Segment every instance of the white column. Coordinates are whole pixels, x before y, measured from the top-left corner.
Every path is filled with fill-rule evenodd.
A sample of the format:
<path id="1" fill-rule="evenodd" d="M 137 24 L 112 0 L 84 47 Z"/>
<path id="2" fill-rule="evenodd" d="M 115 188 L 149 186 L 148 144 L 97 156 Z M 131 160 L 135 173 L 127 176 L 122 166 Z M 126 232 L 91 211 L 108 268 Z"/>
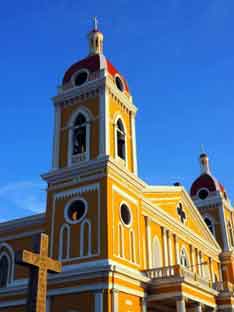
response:
<path id="1" fill-rule="evenodd" d="M 105 86 L 104 86 L 100 93 L 99 100 L 99 155 L 98 157 L 100 158 L 106 155 L 109 155 L 109 117 L 109 107 L 108 92 Z"/>
<path id="2" fill-rule="evenodd" d="M 164 266 L 168 266 L 168 250 L 167 246 L 168 248 L 167 241 L 167 232 L 165 228 L 163 227 L 161 227 L 163 240 L 163 244 L 164 260 Z"/>
<path id="3" fill-rule="evenodd" d="M 54 170 L 59 168 L 59 154 L 60 140 L 60 136 L 61 118 L 61 110 L 59 104 L 54 103 L 54 129 L 53 140 L 53 144 L 52 163 L 52 167 Z"/>
<path id="4" fill-rule="evenodd" d="M 141 311 L 143 312 L 147 312 L 147 302 L 145 298 L 142 298 L 141 305 L 142 303 L 142 307 Z"/>
<path id="5" fill-rule="evenodd" d="M 199 253 L 198 249 L 196 249 L 196 253 L 197 263 L 197 271 L 200 276 L 201 274 L 201 267 L 200 262 Z"/>
<path id="6" fill-rule="evenodd" d="M 179 312 L 186 312 L 186 307 L 184 298 L 177 300 L 176 303 L 176 311 Z"/>
<path id="7" fill-rule="evenodd" d="M 175 250 L 176 264 L 180 264 L 180 260 L 179 249 L 178 239 L 176 235 L 177 234 L 174 234 L 174 238 Z"/>
<path id="8" fill-rule="evenodd" d="M 209 266 L 210 278 L 213 283 L 215 281 L 214 276 L 213 265 L 212 260 L 209 256 Z"/>
<path id="9" fill-rule="evenodd" d="M 131 122 L 132 136 L 131 134 L 132 142 L 132 150 L 133 156 L 132 154 L 133 164 L 133 169 L 135 174 L 137 175 L 138 173 L 137 156 L 136 142 L 136 138 L 135 121 L 135 113 L 132 112 L 131 115 Z"/>
<path id="10" fill-rule="evenodd" d="M 146 234 L 147 238 L 146 236 L 147 244 L 147 250 L 148 266 L 150 268 L 152 268 L 152 247 L 151 230 L 151 219 L 147 216 L 145 217 L 146 225 Z"/>
<path id="11" fill-rule="evenodd" d="M 102 290 L 95 292 L 95 312 L 103 312 L 103 295 Z"/>
<path id="12" fill-rule="evenodd" d="M 201 250 L 199 253 L 199 262 L 200 266 L 199 264 L 200 270 L 200 274 L 203 278 L 204 276 L 204 271 L 203 258 Z"/>
<path id="13" fill-rule="evenodd" d="M 112 311 L 114 312 L 118 312 L 119 310 L 119 291 L 115 289 L 113 289 L 112 292 Z"/>
<path id="14" fill-rule="evenodd" d="M 173 264 L 173 259 L 172 254 L 173 250 L 172 249 L 171 234 L 169 230 L 167 231 L 168 247 L 168 256 L 169 266 L 172 266 Z"/>
<path id="15" fill-rule="evenodd" d="M 191 269 L 193 273 L 195 269 L 195 263 L 194 252 L 194 248 L 191 244 L 190 247 L 190 253 L 191 265 Z"/>
<path id="16" fill-rule="evenodd" d="M 194 307 L 193 311 L 196 312 L 202 312 L 202 307 L 200 303 L 199 303 Z"/>

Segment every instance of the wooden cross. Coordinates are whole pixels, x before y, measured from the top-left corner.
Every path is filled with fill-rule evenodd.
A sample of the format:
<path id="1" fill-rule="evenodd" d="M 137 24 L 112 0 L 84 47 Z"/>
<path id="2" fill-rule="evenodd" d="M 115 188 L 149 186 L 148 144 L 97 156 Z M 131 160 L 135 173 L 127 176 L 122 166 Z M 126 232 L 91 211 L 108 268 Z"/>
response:
<path id="1" fill-rule="evenodd" d="M 40 245 L 39 254 L 37 254 L 27 250 L 23 250 L 19 255 L 18 253 L 18 259 L 17 263 L 23 264 L 29 266 L 30 266 L 31 272 L 30 278 L 29 289 L 28 311 L 33 312 L 46 312 L 46 305 L 47 283 L 47 277 L 48 271 L 60 273 L 62 267 L 60 262 L 48 257 L 48 235 L 42 233 L 40 237 Z"/>
<path id="2" fill-rule="evenodd" d="M 186 219 L 186 215 L 183 209 L 183 207 L 181 203 L 179 203 L 179 207 L 177 207 L 177 212 L 179 216 L 182 223 L 184 223 L 185 219 Z"/>

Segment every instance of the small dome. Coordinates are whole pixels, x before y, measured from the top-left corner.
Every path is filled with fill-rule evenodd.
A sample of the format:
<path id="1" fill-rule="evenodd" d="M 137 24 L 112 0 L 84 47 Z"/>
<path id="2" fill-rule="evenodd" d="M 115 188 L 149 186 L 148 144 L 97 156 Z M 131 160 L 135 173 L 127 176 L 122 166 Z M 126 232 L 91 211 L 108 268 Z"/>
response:
<path id="1" fill-rule="evenodd" d="M 116 81 L 117 76 L 118 78 L 117 82 L 121 81 L 123 85 L 123 90 L 120 91 L 125 91 L 129 93 L 129 90 L 128 85 L 126 81 L 123 77 L 118 71 L 103 54 L 95 54 L 86 58 L 71 65 L 65 73 L 62 84 L 64 85 L 72 81 L 73 78 L 76 73 L 83 70 L 88 71 L 90 76 L 97 74 L 101 70 L 106 69 L 111 76 L 112 76 L 114 81 Z"/>
<path id="2" fill-rule="evenodd" d="M 225 190 L 222 184 L 217 181 L 212 175 L 206 173 L 201 175 L 200 175 L 192 184 L 190 192 L 191 196 L 196 196 L 201 189 L 206 189 L 210 192 L 221 191 L 219 192 L 225 193 Z"/>
<path id="3" fill-rule="evenodd" d="M 209 158 L 207 154 L 206 153 L 202 153 L 199 158 L 200 165 L 201 169 L 201 174 L 193 183 L 191 187 L 190 194 L 193 198 L 193 196 L 197 196 L 201 199 L 203 199 L 207 198 L 210 192 L 217 192 L 217 191 L 222 193 L 225 199 L 227 199 L 227 195 L 225 190 L 223 186 L 211 173 L 209 163 Z"/>

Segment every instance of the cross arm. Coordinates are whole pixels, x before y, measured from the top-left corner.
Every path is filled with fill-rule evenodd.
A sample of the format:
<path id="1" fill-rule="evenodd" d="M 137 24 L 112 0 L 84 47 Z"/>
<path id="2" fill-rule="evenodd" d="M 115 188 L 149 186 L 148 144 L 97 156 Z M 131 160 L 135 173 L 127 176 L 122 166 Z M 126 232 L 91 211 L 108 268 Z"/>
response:
<path id="1" fill-rule="evenodd" d="M 60 273 L 62 271 L 62 267 L 61 262 L 55 260 L 51 258 L 47 258 L 47 260 L 46 261 L 48 270 L 53 273 L 53 272 Z"/>

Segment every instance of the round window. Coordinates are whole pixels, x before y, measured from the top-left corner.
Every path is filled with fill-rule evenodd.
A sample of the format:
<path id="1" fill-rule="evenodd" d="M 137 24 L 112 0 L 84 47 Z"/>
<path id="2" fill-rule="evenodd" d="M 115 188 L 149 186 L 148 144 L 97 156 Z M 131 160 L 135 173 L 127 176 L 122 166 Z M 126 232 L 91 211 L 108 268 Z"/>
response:
<path id="1" fill-rule="evenodd" d="M 118 76 L 115 77 L 115 82 L 118 89 L 122 92 L 124 91 L 124 85 L 120 77 Z"/>
<path id="2" fill-rule="evenodd" d="M 198 194 L 199 198 L 203 200 L 207 198 L 209 194 L 208 192 L 209 191 L 205 189 L 201 189 Z"/>
<path id="3" fill-rule="evenodd" d="M 87 212 L 86 206 L 84 202 L 85 201 L 80 200 L 76 200 L 70 204 L 67 209 L 66 213 L 68 221 L 72 223 L 77 223 L 81 221 L 85 216 Z"/>
<path id="4" fill-rule="evenodd" d="M 120 212 L 122 221 L 125 225 L 129 226 L 131 222 L 131 212 L 127 205 L 126 204 L 122 204 L 121 207 Z"/>
<path id="5" fill-rule="evenodd" d="M 80 86 L 86 82 L 88 78 L 88 72 L 86 71 L 82 71 L 76 75 L 75 80 L 75 84 L 76 86 Z"/>

